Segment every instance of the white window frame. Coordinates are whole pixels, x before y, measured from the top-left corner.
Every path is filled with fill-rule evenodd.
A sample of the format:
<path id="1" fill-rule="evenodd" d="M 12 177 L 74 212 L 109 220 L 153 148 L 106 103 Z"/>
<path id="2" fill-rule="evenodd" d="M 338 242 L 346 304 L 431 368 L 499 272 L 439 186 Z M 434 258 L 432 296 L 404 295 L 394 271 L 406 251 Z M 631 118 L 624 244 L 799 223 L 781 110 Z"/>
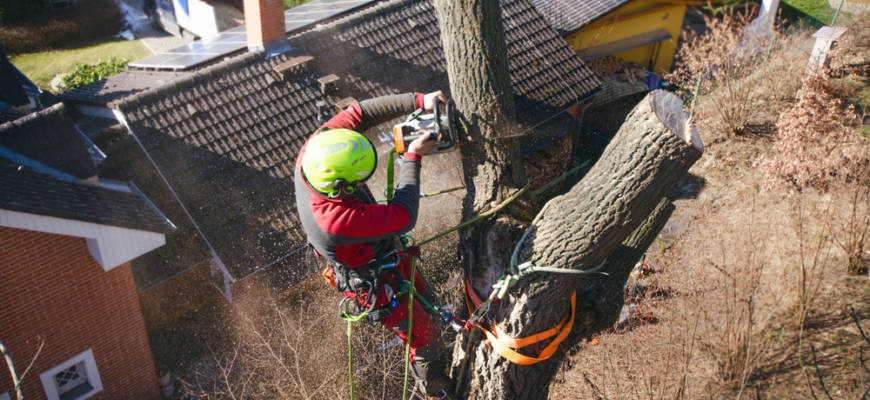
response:
<path id="1" fill-rule="evenodd" d="M 79 396 L 76 400 L 83 400 L 88 398 L 101 391 L 103 388 L 92 350 L 93 349 L 89 349 L 63 362 L 40 374 L 41 381 L 48 400 L 60 400 L 60 394 L 57 390 L 55 379 L 55 375 L 68 368 L 81 362 L 84 362 L 86 379 L 88 383 L 92 386 L 91 390 Z"/>

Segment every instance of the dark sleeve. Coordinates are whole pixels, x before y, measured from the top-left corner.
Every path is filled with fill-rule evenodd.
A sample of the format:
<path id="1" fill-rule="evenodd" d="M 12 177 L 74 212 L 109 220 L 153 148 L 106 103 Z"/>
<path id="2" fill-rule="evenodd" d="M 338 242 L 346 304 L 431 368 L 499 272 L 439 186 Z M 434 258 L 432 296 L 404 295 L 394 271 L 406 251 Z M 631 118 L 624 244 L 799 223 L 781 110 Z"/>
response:
<path id="1" fill-rule="evenodd" d="M 404 94 L 383 96 L 351 104 L 346 108 L 326 122 L 323 126 L 330 129 L 351 129 L 359 132 L 363 132 L 370 128 L 393 119 L 409 114 L 418 108 L 423 108 L 423 93 L 406 93 Z"/>
<path id="2" fill-rule="evenodd" d="M 362 113 L 362 121 L 356 130 L 362 132 L 370 128 L 393 119 L 410 114 L 417 108 L 416 93 L 406 93 L 404 94 L 383 96 L 371 99 L 365 100 L 359 103 Z"/>
<path id="3" fill-rule="evenodd" d="M 400 170 L 393 199 L 390 204 L 398 204 L 404 207 L 409 213 L 409 220 L 407 225 L 401 233 L 405 233 L 411 230 L 415 226 L 419 208 L 420 188 L 420 178 L 421 164 L 419 158 L 415 159 L 408 158 L 400 160 Z"/>

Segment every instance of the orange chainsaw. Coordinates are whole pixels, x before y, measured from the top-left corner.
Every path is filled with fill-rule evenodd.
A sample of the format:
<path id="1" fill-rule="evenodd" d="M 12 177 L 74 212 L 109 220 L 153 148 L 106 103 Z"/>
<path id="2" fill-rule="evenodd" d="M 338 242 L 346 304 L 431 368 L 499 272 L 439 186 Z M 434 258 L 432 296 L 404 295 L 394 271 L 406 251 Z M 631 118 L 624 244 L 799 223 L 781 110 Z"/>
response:
<path id="1" fill-rule="evenodd" d="M 393 127 L 393 135 L 395 142 L 396 153 L 401 154 L 407 151 L 409 144 L 414 140 L 425 135 L 433 135 L 438 142 L 427 154 L 436 154 L 455 150 L 458 139 L 455 108 L 453 101 L 449 99 L 444 105 L 444 112 L 442 113 L 439 106 L 439 102 L 436 98 L 433 113 L 423 114 L 423 109 L 419 108 L 409 115 L 404 122 L 399 123 Z"/>

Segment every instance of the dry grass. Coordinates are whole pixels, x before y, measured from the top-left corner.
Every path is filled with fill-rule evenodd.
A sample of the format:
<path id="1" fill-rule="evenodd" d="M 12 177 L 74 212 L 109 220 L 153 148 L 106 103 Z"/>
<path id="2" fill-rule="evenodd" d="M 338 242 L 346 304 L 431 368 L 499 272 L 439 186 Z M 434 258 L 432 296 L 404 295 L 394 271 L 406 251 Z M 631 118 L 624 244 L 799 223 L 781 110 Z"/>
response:
<path id="1" fill-rule="evenodd" d="M 773 187 L 756 160 L 786 156 L 779 131 L 789 126 L 811 129 L 825 119 L 792 121 L 796 108 L 802 107 L 801 78 L 811 46 L 806 31 L 777 36 L 770 55 L 742 73 L 733 87 L 754 87 L 745 102 L 764 105 L 738 124 L 723 120 L 729 116 L 715 110 L 725 98 L 715 98 L 731 89 L 713 85 L 703 90 L 694 119 L 707 145 L 705 154 L 691 172 L 706 179 L 706 187 L 697 199 L 678 202 L 675 218 L 692 226 L 664 250 L 651 252 L 647 259 L 655 272 L 640 280 L 641 295 L 632 299 L 647 315 L 623 330 L 601 333 L 598 346 L 587 342 L 577 348 L 551 391 L 551 398 L 637 399 L 688 398 L 866 398 L 870 384 L 870 344 L 860 332 L 867 332 L 870 318 L 870 284 L 864 269 L 859 276 L 848 276 L 856 241 L 863 237 L 866 244 L 868 209 L 866 173 L 832 174 L 850 179 L 838 180 L 824 191 L 805 186 L 799 191 L 787 191 L 780 186 Z M 851 79 L 866 82 L 866 62 L 849 57 L 849 69 L 836 70 L 838 79 Z M 840 113 L 827 116 L 854 128 L 854 120 Z M 850 92 L 834 88 L 830 94 L 848 104 Z M 844 139 L 824 130 L 816 134 L 843 143 Z M 848 49 L 849 54 L 865 54 L 869 46 Z M 867 36 L 859 26 L 850 27 L 861 37 Z M 869 43 L 860 37 L 847 43 Z"/>
<path id="2" fill-rule="evenodd" d="M 647 258 L 655 272 L 641 279 L 642 296 L 634 299 L 650 317 L 635 321 L 627 330 L 599 335 L 600 345 L 583 344 L 571 358 L 572 367 L 561 374 L 561 381 L 553 386 L 551 398 L 596 398 L 611 399 L 634 398 L 797 398 L 824 397 L 821 381 L 838 398 L 860 398 L 870 385 L 870 371 L 866 370 L 868 345 L 861 340 L 854 322 L 844 313 L 854 305 L 866 331 L 870 314 L 870 296 L 866 276 L 857 280 L 845 276 L 845 261 L 831 240 L 823 241 L 819 233 L 824 227 L 816 217 L 826 209 L 829 198 L 808 196 L 801 199 L 809 208 L 802 217 L 792 212 L 793 203 L 784 201 L 777 193 L 763 190 L 763 179 L 746 172 L 732 176 L 737 184 L 710 183 L 707 194 L 690 206 L 698 208 L 693 227 L 667 249 Z"/>
<path id="3" fill-rule="evenodd" d="M 234 303 L 226 318 L 231 330 L 230 338 L 224 346 L 212 349 L 212 356 L 208 357 L 182 379 L 185 397 L 210 399 L 265 398 L 288 399 L 334 399 L 347 397 L 348 391 L 346 324 L 336 316 L 338 295 L 317 276 L 302 283 L 283 299 L 276 302 L 269 301 L 270 296 L 266 293 L 247 292 L 244 301 Z M 356 399 L 394 399 L 402 388 L 404 347 L 393 341 L 394 336 L 381 327 L 364 323 L 356 323 L 353 330 L 354 392 Z"/>

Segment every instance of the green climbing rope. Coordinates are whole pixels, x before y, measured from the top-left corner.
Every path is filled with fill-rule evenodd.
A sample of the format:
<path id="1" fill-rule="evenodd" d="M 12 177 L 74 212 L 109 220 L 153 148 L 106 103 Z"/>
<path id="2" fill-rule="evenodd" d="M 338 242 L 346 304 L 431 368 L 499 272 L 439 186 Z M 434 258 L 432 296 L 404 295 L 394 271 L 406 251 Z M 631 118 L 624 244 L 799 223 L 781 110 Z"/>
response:
<path id="1" fill-rule="evenodd" d="M 694 114 L 695 105 L 697 98 L 698 91 L 699 91 L 702 79 L 702 77 L 699 73 L 694 89 L 692 93 L 692 97 L 690 105 L 689 116 L 688 114 L 688 119 L 690 122 Z"/>
<path id="2" fill-rule="evenodd" d="M 470 219 L 465 221 L 434 236 L 420 242 L 418 246 L 422 246 L 440 238 L 450 233 L 463 228 L 495 214 L 528 191 L 531 186 L 528 184 L 519 190 L 496 207 L 485 212 L 481 213 Z"/>
<path id="3" fill-rule="evenodd" d="M 353 352 L 352 339 L 352 326 L 353 322 L 347 319 L 347 330 L 348 352 L 348 365 L 347 367 L 349 379 L 349 394 L 350 400 L 354 400 L 352 360 L 353 358 L 352 354 Z"/>
<path id="4" fill-rule="evenodd" d="M 354 322 L 358 322 L 364 319 L 368 316 L 368 312 L 364 312 L 356 316 L 346 312 L 341 312 L 339 317 L 347 322 L 348 354 L 348 364 L 349 390 L 349 396 L 351 400 L 354 400 L 353 381 L 353 372 L 352 368 L 353 360 L 352 331 L 352 325 Z"/>
<path id="5" fill-rule="evenodd" d="M 414 295 L 416 291 L 414 284 L 416 269 L 416 259 L 412 256 L 411 263 L 411 269 L 410 282 L 408 294 L 408 327 L 406 339 L 405 354 L 405 364 L 403 390 L 403 400 L 407 400 L 410 362 L 410 345 L 412 340 L 413 330 L 413 313 Z"/>
<path id="6" fill-rule="evenodd" d="M 395 166 L 394 159 L 396 152 L 395 148 L 392 148 L 389 152 L 388 156 L 387 171 L 387 182 L 385 192 L 386 201 L 388 202 L 392 201 L 394 193 L 394 174 Z"/>
<path id="7" fill-rule="evenodd" d="M 425 198 L 432 197 L 451 192 L 459 190 L 465 189 L 465 185 L 456 187 L 425 193 L 419 195 L 420 198 Z M 386 197 L 376 199 L 376 202 L 380 203 L 384 203 L 388 201 Z"/>

